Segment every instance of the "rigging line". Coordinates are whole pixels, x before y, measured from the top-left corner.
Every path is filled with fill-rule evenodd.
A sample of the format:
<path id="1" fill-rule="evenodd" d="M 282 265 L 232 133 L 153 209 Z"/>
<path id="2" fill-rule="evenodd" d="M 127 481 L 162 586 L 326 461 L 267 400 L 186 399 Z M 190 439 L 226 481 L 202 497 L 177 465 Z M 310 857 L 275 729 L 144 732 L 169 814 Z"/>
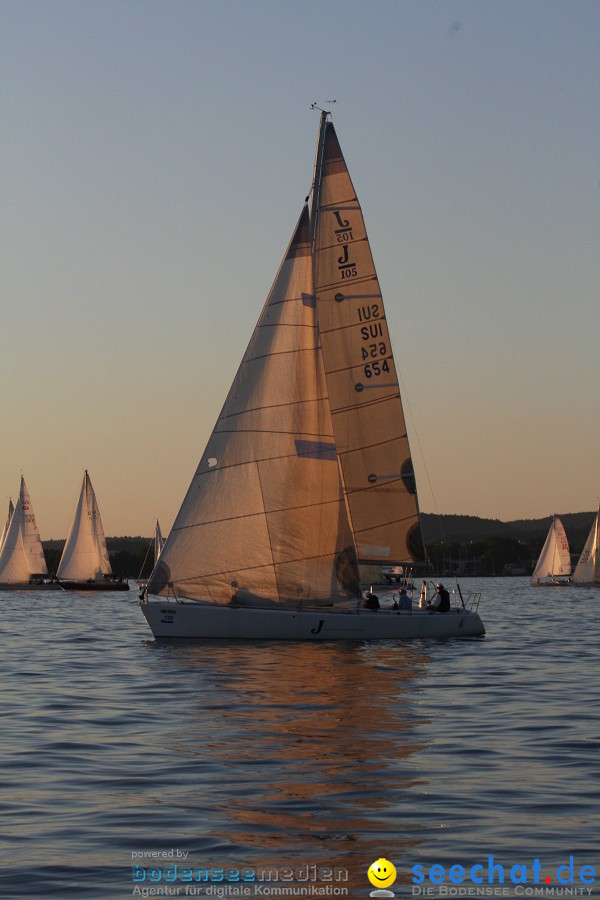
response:
<path id="1" fill-rule="evenodd" d="M 366 408 L 370 408 L 390 401 L 400 399 L 400 394 L 398 390 L 391 394 L 388 394 L 382 397 L 373 397 L 361 403 L 347 404 L 343 406 L 335 407 L 331 407 L 331 416 L 339 415 Z"/>
<path id="2" fill-rule="evenodd" d="M 364 235 L 360 237 L 354 237 L 350 240 L 343 243 L 331 242 L 333 243 L 324 243 L 319 247 L 318 252 L 323 253 L 333 250 L 338 252 L 344 245 L 349 248 L 356 247 L 364 243 L 370 244 L 366 231 Z M 349 211 L 358 211 L 357 207 L 344 207 L 336 205 L 329 211 L 336 212 L 342 211 L 345 209 Z M 360 280 L 371 279 L 377 277 L 375 273 L 361 276 Z M 360 279 L 356 278 L 351 281 L 356 284 Z M 320 212 L 328 211 L 321 206 Z"/>
<path id="3" fill-rule="evenodd" d="M 293 296 L 285 297 L 279 300 L 272 300 L 268 303 L 266 308 L 270 309 L 274 307 L 281 306 L 287 304 L 292 303 L 296 304 L 300 302 L 305 298 L 307 299 L 314 300 L 314 295 L 310 294 L 306 292 L 302 292 L 300 296 Z"/>
<path id="4" fill-rule="evenodd" d="M 340 456 L 346 455 L 352 453 L 383 446 L 391 444 L 399 440 L 407 439 L 406 430 L 404 433 L 389 438 L 385 440 L 381 440 L 370 444 L 351 447 L 350 449 L 343 450 L 338 447 L 338 452 Z M 396 476 L 398 478 L 405 476 Z"/>
<path id="5" fill-rule="evenodd" d="M 197 470 L 194 478 L 198 478 L 228 469 L 252 465 L 255 463 L 260 463 L 286 459 L 290 459 L 297 458 L 297 453 L 288 453 L 274 456 L 270 456 L 243 460 L 239 462 L 224 464 L 217 466 L 212 466 L 201 471 Z M 218 432 L 221 433 L 236 434 L 239 432 L 231 432 Z M 272 433 L 278 434 L 276 431 Z M 311 435 L 317 437 L 319 435 Z M 333 442 L 333 437 L 330 438 Z"/>
<path id="6" fill-rule="evenodd" d="M 276 589 L 278 598 L 281 599 L 281 594 L 280 585 L 275 563 L 275 555 L 272 538 L 270 517 L 267 511 L 267 506 L 262 484 L 260 463 L 256 462 L 255 464 L 256 478 L 257 476 L 262 506 L 262 514 L 264 518 L 272 567 L 275 580 Z"/>
<path id="7" fill-rule="evenodd" d="M 290 355 L 296 353 L 308 353 L 306 352 L 314 353 L 318 348 L 314 346 L 295 348 L 290 350 L 272 351 L 271 352 L 255 356 L 248 357 L 243 359 L 240 367 L 247 364 L 258 360 L 267 359 L 271 357 Z M 313 326 L 305 326 L 311 328 Z"/>
<path id="8" fill-rule="evenodd" d="M 244 567 L 244 571 L 249 572 L 265 569 L 274 569 L 297 563 L 303 563 L 316 560 L 329 559 L 334 559 L 338 556 L 337 552 L 310 556 L 293 557 L 277 562 L 264 563 L 257 565 L 249 565 Z M 176 579 L 172 584 L 182 585 L 189 584 L 207 587 L 207 580 L 219 576 L 227 576 L 239 571 L 235 569 L 212 572 L 205 575 L 191 576 L 186 578 Z"/>
<path id="9" fill-rule="evenodd" d="M 442 538 L 442 542 L 449 551 L 449 545 L 440 513 L 430 476 L 415 420 L 406 388 L 399 368 L 397 367 L 397 375 L 401 389 L 401 394 L 409 414 L 413 427 L 421 459 L 429 487 L 435 511 L 438 521 L 438 527 L 441 532 Z M 458 590 L 463 607 L 465 606 L 458 580 L 457 574 L 450 558 L 450 563 L 452 571 Z M 423 547 L 425 554 L 425 558 L 428 559 L 427 550 L 423 539 Z"/>
<path id="10" fill-rule="evenodd" d="M 324 434 L 320 432 L 315 433 L 306 431 L 290 431 L 279 429 L 269 429 L 247 428 L 215 429 L 212 434 L 261 434 L 283 436 L 287 436 L 300 435 L 312 437 L 323 437 L 334 442 L 334 436 Z M 298 454 L 290 453 L 275 457 L 267 457 L 270 459 L 278 459 L 296 455 Z M 245 462 L 263 461 L 261 460 L 249 459 Z M 235 466 L 241 463 L 234 463 Z"/>
<path id="11" fill-rule="evenodd" d="M 153 539 L 151 538 L 149 543 L 143 563 L 138 576 L 138 580 L 142 580 L 142 574 L 147 561 L 150 550 L 153 543 Z"/>
<path id="12" fill-rule="evenodd" d="M 413 519 L 416 521 L 418 517 L 415 513 L 393 520 L 389 520 L 369 526 L 365 528 L 357 530 L 355 534 L 364 534 L 374 530 L 391 525 L 395 525 L 412 520 Z"/>
<path id="13" fill-rule="evenodd" d="M 263 501 L 263 509 L 255 512 L 251 512 L 232 516 L 228 516 L 200 522 L 194 522 L 172 528 L 172 532 L 183 532 L 193 528 L 203 528 L 209 526 L 226 522 L 238 521 L 260 517 L 265 518 L 274 515 L 278 515 L 283 512 L 290 512 L 320 507 L 324 507 L 328 505 L 336 505 L 341 502 L 339 495 L 328 499 L 290 507 L 283 507 L 275 509 L 266 509 L 262 492 L 262 483 L 261 486 L 261 498 Z"/>
<path id="14" fill-rule="evenodd" d="M 320 403 L 328 399 L 327 395 L 321 397 L 311 398 L 274 404 L 267 404 L 263 406 L 253 407 L 236 412 L 220 416 L 219 421 L 221 421 L 250 413 L 272 409 L 288 408 L 289 407 L 307 403 Z"/>

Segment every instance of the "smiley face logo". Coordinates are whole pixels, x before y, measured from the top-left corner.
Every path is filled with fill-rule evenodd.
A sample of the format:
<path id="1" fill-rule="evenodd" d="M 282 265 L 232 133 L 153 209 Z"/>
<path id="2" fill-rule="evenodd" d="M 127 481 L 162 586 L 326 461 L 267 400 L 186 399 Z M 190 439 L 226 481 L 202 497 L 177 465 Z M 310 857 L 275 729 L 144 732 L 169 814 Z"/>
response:
<path id="1" fill-rule="evenodd" d="M 396 870 L 393 864 L 388 860 L 384 858 L 380 858 L 371 864 L 368 870 L 368 878 L 372 885 L 378 888 L 385 888 L 392 884 L 396 878 Z"/>

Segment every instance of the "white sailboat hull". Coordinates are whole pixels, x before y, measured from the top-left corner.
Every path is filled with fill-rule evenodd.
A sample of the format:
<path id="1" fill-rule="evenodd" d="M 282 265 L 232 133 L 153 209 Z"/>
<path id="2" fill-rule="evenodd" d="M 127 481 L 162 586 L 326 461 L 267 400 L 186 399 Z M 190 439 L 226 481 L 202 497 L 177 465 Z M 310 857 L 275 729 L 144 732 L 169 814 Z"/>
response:
<path id="1" fill-rule="evenodd" d="M 531 581 L 530 584 L 533 587 L 570 587 L 573 583 L 569 576 L 566 580 L 552 579 Z"/>
<path id="2" fill-rule="evenodd" d="M 375 612 L 364 610 L 348 612 L 299 611 L 200 605 L 194 602 L 180 603 L 153 601 L 142 601 L 140 607 L 154 636 L 162 638 L 198 639 L 289 640 L 395 640 L 422 638 L 468 637 L 484 635 L 485 630 L 478 613 L 468 610 L 458 609 L 445 613 L 434 613 L 423 610 L 405 611 L 382 610 Z"/>

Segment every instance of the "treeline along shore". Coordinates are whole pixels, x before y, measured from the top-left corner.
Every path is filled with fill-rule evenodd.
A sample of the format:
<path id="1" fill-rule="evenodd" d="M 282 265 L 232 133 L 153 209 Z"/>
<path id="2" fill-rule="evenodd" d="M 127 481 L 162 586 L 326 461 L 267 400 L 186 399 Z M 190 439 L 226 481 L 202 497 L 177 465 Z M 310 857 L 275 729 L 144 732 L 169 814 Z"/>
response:
<path id="1" fill-rule="evenodd" d="M 439 574 L 455 572 L 460 575 L 490 576 L 495 575 L 529 575 L 543 546 L 552 518 L 503 521 L 470 516 L 421 514 L 421 519 L 423 535 L 432 573 Z M 148 577 L 153 564 L 153 538 L 140 536 L 106 538 L 112 567 L 115 574 L 129 578 Z M 558 514 L 565 528 L 574 562 L 579 557 L 596 512 L 575 513 Z M 42 542 L 49 572 L 56 572 L 65 540 L 50 540 Z"/>

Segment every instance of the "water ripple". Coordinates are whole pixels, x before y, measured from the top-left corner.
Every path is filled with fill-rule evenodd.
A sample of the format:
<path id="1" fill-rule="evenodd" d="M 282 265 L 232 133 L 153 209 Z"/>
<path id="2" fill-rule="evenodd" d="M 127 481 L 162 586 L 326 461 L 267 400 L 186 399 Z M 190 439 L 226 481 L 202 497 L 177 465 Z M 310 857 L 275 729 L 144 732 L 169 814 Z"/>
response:
<path id="1" fill-rule="evenodd" d="M 366 867 L 382 854 L 397 862 L 398 884 L 408 886 L 412 864 L 480 862 L 489 852 L 508 861 L 543 855 L 560 863 L 572 853 L 592 864 L 598 830 L 600 723 L 596 670 L 600 630 L 598 592 L 581 589 L 531 590 L 523 579 L 490 579 L 471 586 L 485 594 L 481 611 L 489 633 L 484 640 L 314 644 L 198 642 L 154 642 L 132 597 L 2 594 L 2 753 L 0 765 L 3 788 L 0 810 L 9 824 L 0 844 L 5 897 L 131 897 L 132 853 L 176 849 L 188 853 L 191 866 L 264 866 L 335 865 L 347 868 L 354 893 L 367 895 Z"/>

